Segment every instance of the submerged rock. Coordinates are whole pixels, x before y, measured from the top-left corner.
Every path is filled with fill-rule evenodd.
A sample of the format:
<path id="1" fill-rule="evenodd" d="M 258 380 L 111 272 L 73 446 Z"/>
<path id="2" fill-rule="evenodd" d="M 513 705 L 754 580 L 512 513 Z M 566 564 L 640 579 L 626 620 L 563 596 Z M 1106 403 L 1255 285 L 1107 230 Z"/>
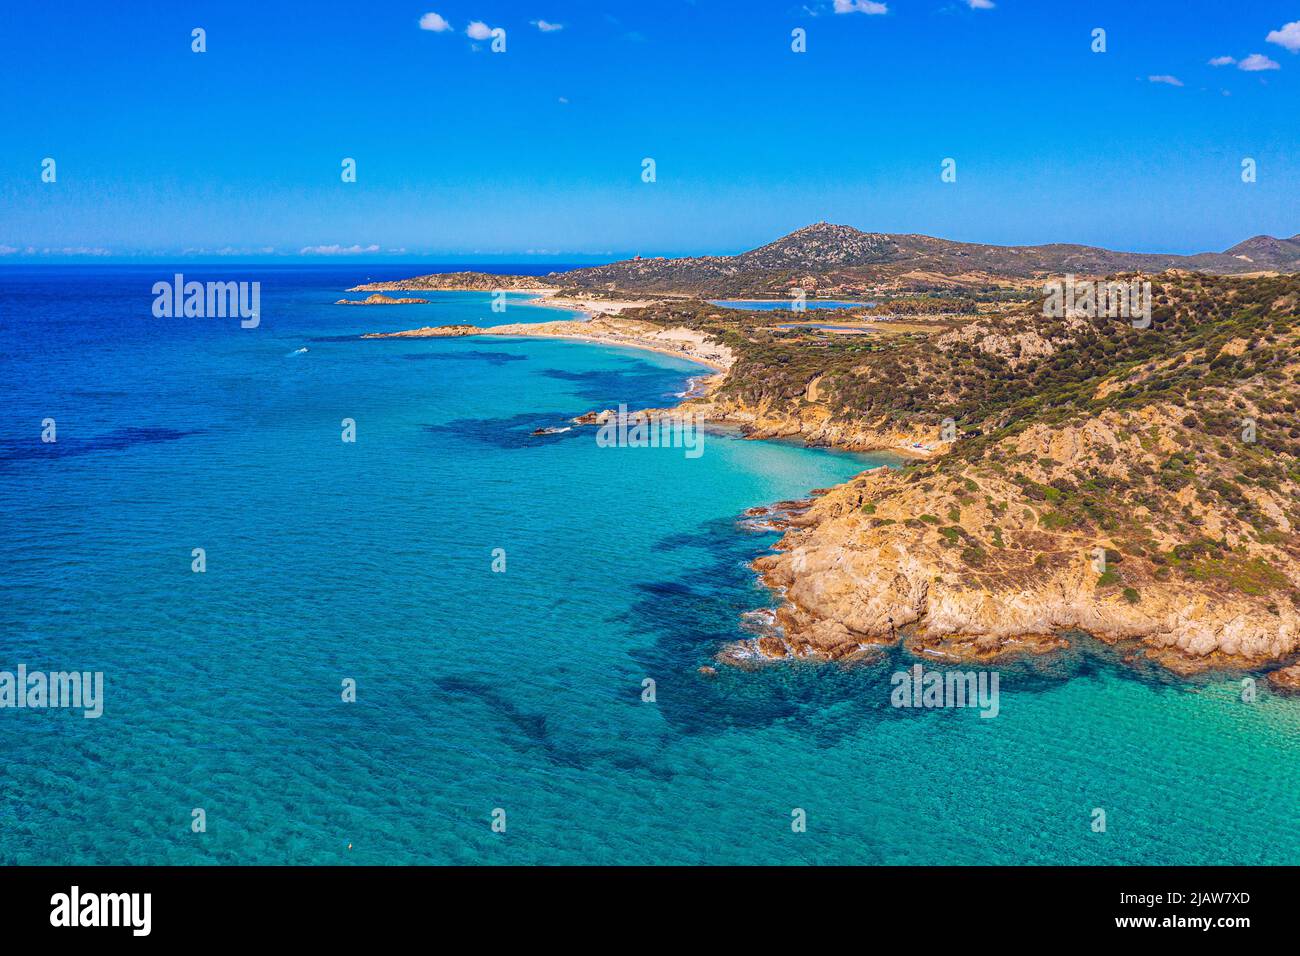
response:
<path id="1" fill-rule="evenodd" d="M 1273 689 L 1289 693 L 1300 693 L 1300 664 L 1295 664 L 1270 672 L 1267 676 L 1270 685 Z"/>

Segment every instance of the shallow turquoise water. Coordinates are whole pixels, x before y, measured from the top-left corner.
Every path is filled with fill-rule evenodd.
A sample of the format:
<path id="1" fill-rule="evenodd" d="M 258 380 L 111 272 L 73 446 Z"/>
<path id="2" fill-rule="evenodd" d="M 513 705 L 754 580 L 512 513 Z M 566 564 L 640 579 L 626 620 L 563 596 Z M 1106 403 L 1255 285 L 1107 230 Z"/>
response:
<path id="1" fill-rule="evenodd" d="M 0 426 L 0 669 L 103 670 L 107 684 L 104 717 L 90 721 L 71 711 L 0 710 L 0 861 L 28 863 L 1288 863 L 1297 857 L 1293 821 L 1300 804 L 1300 703 L 1268 694 L 1246 705 L 1232 675 L 1189 683 L 1128 669 L 1085 640 L 1068 656 L 1001 668 L 1001 715 L 890 708 L 890 674 L 911 662 L 900 654 L 870 667 L 791 665 L 700 675 L 746 610 L 770 603 L 746 564 L 775 538 L 737 528 L 741 511 L 847 478 L 874 459 L 709 434 L 697 460 L 676 449 L 598 448 L 590 428 L 534 439 L 529 432 L 594 408 L 666 404 L 698 368 L 669 357 L 567 342 L 512 339 L 364 340 L 357 333 L 439 323 L 548 320 L 555 311 L 531 306 L 490 314 L 487 295 L 438 296 L 431 306 L 346 308 L 329 304 L 366 275 L 344 270 L 252 270 L 263 283 L 263 326 L 249 331 L 228 320 L 152 319 L 148 287 L 170 270 L 1 272 L 0 369 L 8 412 Z M 40 421 L 58 420 L 58 446 L 39 444 Z M 207 549 L 207 573 L 190 572 L 193 547 Z M 357 420 L 356 444 L 340 441 L 342 418 Z M 807 811 L 807 833 L 791 832 L 791 809 Z M 194 807 L 207 811 L 207 833 L 190 832 Z M 356 703 L 339 699 L 342 679 L 357 680 Z M 506 833 L 491 832 L 492 809 L 506 810 Z M 1107 832 L 1091 832 L 1095 807 L 1106 809 Z M 494 548 L 506 550 L 506 572 L 491 571 Z M 656 681 L 656 702 L 640 700 L 645 677 Z"/>

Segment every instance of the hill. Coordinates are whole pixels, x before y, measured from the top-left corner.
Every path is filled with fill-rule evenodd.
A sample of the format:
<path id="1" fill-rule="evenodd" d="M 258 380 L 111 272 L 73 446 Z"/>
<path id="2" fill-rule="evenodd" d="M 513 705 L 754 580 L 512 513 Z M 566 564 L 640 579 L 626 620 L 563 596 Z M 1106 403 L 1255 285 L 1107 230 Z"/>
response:
<path id="1" fill-rule="evenodd" d="M 875 295 L 894 292 L 957 291 L 967 294 L 1034 287 L 1037 280 L 1067 275 L 1100 276 L 1129 271 L 1155 273 L 1171 270 L 1231 275 L 1268 271 L 1300 273 L 1300 236 L 1282 240 L 1260 235 L 1221 253 L 1203 253 L 1192 256 L 1119 252 L 1078 244 L 1006 246 L 958 242 L 921 235 L 870 233 L 848 226 L 820 222 L 800 229 L 770 243 L 738 255 L 671 258 L 637 258 L 537 277 L 461 273 L 426 275 L 405 280 L 365 284 L 348 291 L 559 288 L 577 293 L 632 293 L 716 298 L 783 297 L 796 287 L 818 296 Z"/>
<path id="2" fill-rule="evenodd" d="M 791 526 L 777 553 L 756 563 L 766 580 L 786 594 L 780 630 L 734 652 L 839 658 L 900 639 L 945 657 L 989 659 L 1008 652 L 1054 649 L 1075 629 L 1133 648 L 1127 652 L 1185 672 L 1212 667 L 1252 668 L 1285 662 L 1300 649 L 1300 276 L 1232 277 L 1172 273 L 1152 278 L 1154 309 L 1148 329 L 1120 319 L 1046 316 L 1042 302 L 902 327 L 896 333 L 855 336 L 783 331 L 760 315 L 678 307 L 659 321 L 700 328 L 728 345 L 737 356 L 724 383 L 711 397 L 686 406 L 713 420 L 741 426 L 755 437 L 786 436 L 862 449 L 920 445 L 936 454 L 902 471 L 872 472 L 823 494 Z"/>

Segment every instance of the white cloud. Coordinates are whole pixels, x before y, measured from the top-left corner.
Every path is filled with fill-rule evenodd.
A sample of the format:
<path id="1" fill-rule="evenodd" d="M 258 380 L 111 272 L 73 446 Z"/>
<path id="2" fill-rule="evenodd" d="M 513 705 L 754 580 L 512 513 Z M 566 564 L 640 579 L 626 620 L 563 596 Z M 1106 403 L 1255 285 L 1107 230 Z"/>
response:
<path id="1" fill-rule="evenodd" d="M 873 0 L 834 0 L 834 13 L 839 14 L 845 14 L 855 12 L 859 12 L 869 15 L 879 15 L 888 14 L 887 4 Z"/>
<path id="2" fill-rule="evenodd" d="M 486 23 L 479 21 L 474 21 L 469 24 L 465 34 L 472 39 L 477 40 L 485 40 L 491 37 L 491 30 Z"/>
<path id="3" fill-rule="evenodd" d="M 445 32 L 453 29 L 450 23 L 440 15 L 434 12 L 428 12 L 421 17 L 419 23 L 420 29 L 435 32 Z"/>
<path id="4" fill-rule="evenodd" d="M 5 245 L 0 245 L 0 255 L 10 255 L 18 253 L 20 250 L 16 247 Z"/>
<path id="5" fill-rule="evenodd" d="M 79 246 L 77 247 L 70 247 L 54 248 L 46 247 L 40 250 L 40 254 L 45 255 L 84 256 L 110 256 L 111 252 L 107 249 L 100 247 L 91 247 Z M 37 251 L 29 246 L 25 254 L 32 254 Z"/>
<path id="6" fill-rule="evenodd" d="M 978 10 L 983 10 L 994 9 L 995 5 L 993 0 L 966 0 L 971 9 Z"/>
<path id="7" fill-rule="evenodd" d="M 552 23 L 542 19 L 531 21 L 541 32 L 555 32 L 563 29 L 563 25 L 558 23 Z"/>
<path id="8" fill-rule="evenodd" d="M 1208 61 L 1209 65 L 1216 67 L 1220 67 L 1229 65 L 1233 65 L 1237 62 L 1234 57 L 1226 55 L 1222 56 L 1216 56 Z"/>
<path id="9" fill-rule="evenodd" d="M 302 247 L 299 254 L 306 255 L 352 255 L 366 253 L 371 253 L 379 251 L 379 245 L 373 244 L 363 247 L 357 244 L 346 247 L 337 244 Z"/>
<path id="10" fill-rule="evenodd" d="M 1149 82 L 1165 84 L 1177 87 L 1181 87 L 1185 84 L 1176 77 L 1171 75 L 1152 75 L 1148 77 Z"/>
<path id="11" fill-rule="evenodd" d="M 1268 57 L 1262 54 L 1254 53 L 1240 61 L 1237 68 L 1244 71 L 1254 72 L 1280 69 L 1280 65 L 1275 61 Z"/>
<path id="12" fill-rule="evenodd" d="M 1266 37 L 1266 42 L 1278 44 L 1293 53 L 1300 52 L 1300 20 L 1286 24 L 1278 30 L 1271 31 Z"/>
<path id="13" fill-rule="evenodd" d="M 237 256 L 270 255 L 275 253 L 275 248 L 271 246 L 265 246 L 254 248 L 249 248 L 225 246 L 215 250 L 204 247 L 187 247 L 182 250 L 181 254 L 185 256 L 198 255 Z"/>

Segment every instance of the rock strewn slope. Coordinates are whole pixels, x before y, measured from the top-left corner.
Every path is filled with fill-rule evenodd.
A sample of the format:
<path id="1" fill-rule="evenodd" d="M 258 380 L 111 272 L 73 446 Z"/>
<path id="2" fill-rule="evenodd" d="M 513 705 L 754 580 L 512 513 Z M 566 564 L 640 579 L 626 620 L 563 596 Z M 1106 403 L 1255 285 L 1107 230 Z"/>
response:
<path id="1" fill-rule="evenodd" d="M 1250 521 L 1215 491 L 1199 494 L 1223 480 L 1213 458 L 1179 494 L 1160 487 L 1160 472 L 1171 459 L 1190 462 L 1204 435 L 1188 433 L 1175 406 L 1118 411 L 1057 427 L 1035 426 L 990 449 L 990 455 L 949 471 L 872 472 L 819 498 L 780 543 L 778 553 L 755 562 L 767 583 L 782 589 L 788 602 L 777 615 L 785 637 L 764 641 L 763 654 L 839 657 L 912 630 L 915 641 L 959 657 L 991 657 L 1002 651 L 1057 646 L 1048 636 L 1081 629 L 1105 640 L 1141 640 L 1159 661 L 1185 671 L 1219 663 L 1253 667 L 1300 650 L 1300 552 L 1297 548 L 1297 482 L 1292 475 L 1273 488 L 1241 489 L 1251 502 Z M 1112 520 L 1079 520 L 1062 506 L 1066 493 L 1081 498 L 1076 476 L 1083 472 L 1085 486 L 1104 488 L 1113 481 L 1127 486 L 1114 502 L 1102 494 L 1078 503 L 1080 510 L 1119 508 Z"/>
<path id="2" fill-rule="evenodd" d="M 1157 278 L 1157 309 L 1147 331 L 1113 319 L 1047 319 L 1031 308 L 987 317 L 913 343 L 900 338 L 893 348 L 836 357 L 824 350 L 814 379 L 780 343 L 758 342 L 743 350 L 718 397 L 736 402 L 762 423 L 773 404 L 803 422 L 818 419 L 827 433 L 854 431 L 886 448 L 899 434 L 876 422 L 938 434 L 941 416 L 951 415 L 960 438 L 934 459 L 901 472 L 872 472 L 826 494 L 792 524 L 776 553 L 755 565 L 788 600 L 777 616 L 783 630 L 749 646 L 763 654 L 844 657 L 911 632 L 912 640 L 939 653 L 975 658 L 1058 645 L 1063 631 L 1085 630 L 1107 640 L 1133 640 L 1163 664 L 1185 671 L 1216 665 L 1256 666 L 1300 652 L 1300 279 L 1233 279 L 1175 275 Z"/>

